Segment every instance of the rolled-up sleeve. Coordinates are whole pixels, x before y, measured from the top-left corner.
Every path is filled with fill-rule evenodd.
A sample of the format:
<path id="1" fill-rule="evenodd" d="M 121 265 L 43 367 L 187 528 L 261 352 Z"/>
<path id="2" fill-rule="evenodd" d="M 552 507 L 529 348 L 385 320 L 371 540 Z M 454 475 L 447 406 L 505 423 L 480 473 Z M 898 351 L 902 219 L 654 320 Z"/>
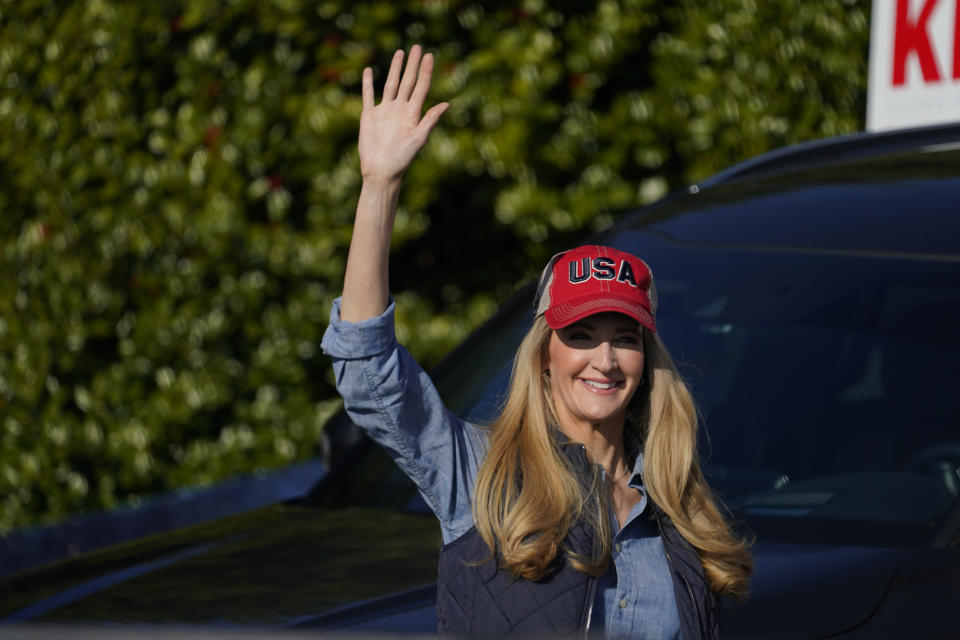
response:
<path id="1" fill-rule="evenodd" d="M 439 518 L 445 542 L 450 542 L 466 532 L 473 524 L 471 505 L 476 470 L 485 450 L 485 436 L 478 428 L 454 415 L 444 405 L 432 381 L 406 350 L 396 342 L 394 326 L 394 304 L 392 300 L 383 314 L 355 323 L 340 320 L 340 298 L 332 306 L 329 324 L 322 341 L 322 350 L 332 358 L 337 387 L 350 418 L 384 448 L 417 486 L 427 503 Z"/>

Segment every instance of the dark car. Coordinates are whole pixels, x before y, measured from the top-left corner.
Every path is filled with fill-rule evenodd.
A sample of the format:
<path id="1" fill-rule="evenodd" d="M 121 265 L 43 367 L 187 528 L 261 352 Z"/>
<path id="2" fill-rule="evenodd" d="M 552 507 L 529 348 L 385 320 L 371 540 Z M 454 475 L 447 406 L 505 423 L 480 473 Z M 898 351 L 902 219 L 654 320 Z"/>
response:
<path id="1" fill-rule="evenodd" d="M 729 637 L 960 637 L 960 424 L 960 125 L 826 140 L 761 156 L 653 205 L 622 216 L 614 227 L 592 240 L 635 253 L 653 265 L 660 297 L 659 329 L 695 393 L 703 418 L 701 452 L 706 472 L 739 527 L 756 535 L 755 570 L 748 601 L 725 607 L 722 624 Z M 328 426 L 331 452 L 329 473 L 301 499 L 111 547 L 17 575 L 0 582 L 0 621 L 11 622 L 84 623 L 147 622 L 432 632 L 436 627 L 434 600 L 439 528 L 415 489 L 390 460 L 341 416 Z M 451 410 L 481 422 L 491 419 L 507 382 L 508 364 L 533 315 L 529 286 L 434 371 L 433 376 Z"/>

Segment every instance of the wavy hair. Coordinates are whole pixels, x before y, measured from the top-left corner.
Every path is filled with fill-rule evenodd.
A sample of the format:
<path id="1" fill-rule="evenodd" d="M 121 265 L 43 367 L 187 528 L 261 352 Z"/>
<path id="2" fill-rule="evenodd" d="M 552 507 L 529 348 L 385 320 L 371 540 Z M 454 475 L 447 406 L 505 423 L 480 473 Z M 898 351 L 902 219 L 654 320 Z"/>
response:
<path id="1" fill-rule="evenodd" d="M 605 514 L 606 494 L 598 472 L 583 480 L 561 452 L 562 438 L 555 415 L 547 381 L 541 373 L 547 368 L 547 349 L 552 331 L 542 317 L 537 317 L 522 342 L 514 360 L 508 396 L 502 410 L 490 428 L 489 451 L 478 472 L 474 497 L 474 517 L 477 529 L 498 560 L 500 567 L 515 576 L 535 581 L 547 575 L 561 553 L 576 570 L 593 575 L 603 575 L 610 563 L 612 536 Z M 625 426 L 625 441 L 643 442 L 645 486 L 653 502 L 668 516 L 682 536 L 696 549 L 713 593 L 742 598 L 752 569 L 749 542 L 736 536 L 726 521 L 700 469 L 696 448 L 698 419 L 693 400 L 665 346 L 656 334 L 643 330 L 646 384 L 632 398 Z M 590 556 L 574 553 L 562 545 L 572 525 L 582 519 L 594 530 L 595 545 Z"/>

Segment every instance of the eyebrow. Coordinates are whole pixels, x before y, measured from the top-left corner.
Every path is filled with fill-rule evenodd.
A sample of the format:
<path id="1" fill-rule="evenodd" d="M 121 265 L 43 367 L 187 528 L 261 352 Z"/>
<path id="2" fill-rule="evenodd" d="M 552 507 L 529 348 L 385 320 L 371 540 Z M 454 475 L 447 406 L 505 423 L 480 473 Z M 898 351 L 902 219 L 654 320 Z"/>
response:
<path id="1" fill-rule="evenodd" d="M 616 333 L 629 333 L 642 334 L 642 330 L 639 326 L 637 327 L 626 326 L 622 326 L 616 329 Z"/>

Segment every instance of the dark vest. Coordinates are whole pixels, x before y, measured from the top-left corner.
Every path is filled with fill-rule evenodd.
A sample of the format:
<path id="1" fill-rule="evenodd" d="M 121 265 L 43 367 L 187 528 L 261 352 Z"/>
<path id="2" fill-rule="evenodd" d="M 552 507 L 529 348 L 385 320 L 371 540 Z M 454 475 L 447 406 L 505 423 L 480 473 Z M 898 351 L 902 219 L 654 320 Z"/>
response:
<path id="1" fill-rule="evenodd" d="M 586 637 L 592 628 L 602 627 L 603 621 L 593 620 L 592 609 L 596 597 L 597 579 L 575 570 L 562 558 L 558 557 L 551 572 L 541 580 L 535 581 L 514 578 L 500 568 L 476 528 L 472 529 L 441 549 L 438 569 L 437 608 L 440 633 L 456 637 L 504 638 L 509 637 L 548 637 L 569 638 Z M 719 635 L 718 603 L 705 579 L 699 557 L 664 514 L 650 501 L 648 505 L 660 526 L 672 578 L 683 640 L 714 638 Z M 593 530 L 584 523 L 578 523 L 571 528 L 565 541 L 566 548 L 578 553 L 590 554 L 593 548 Z M 569 458 L 576 463 L 588 464 L 580 447 L 563 447 Z"/>
<path id="2" fill-rule="evenodd" d="M 677 530 L 670 519 L 651 500 L 648 505 L 659 526 L 674 588 L 674 593 L 678 611 L 682 640 L 689 640 L 703 638 L 718 638 L 720 634 L 720 599 L 711 591 L 698 555 L 695 550 Z"/>
<path id="3" fill-rule="evenodd" d="M 540 637 L 577 638 L 588 625 L 596 590 L 597 580 L 572 568 L 567 562 L 558 560 L 553 571 L 539 581 L 515 579 L 507 572 L 499 569 L 482 537 L 474 527 L 456 540 L 442 548 L 438 568 L 438 623 L 441 632 L 454 637 Z M 588 528 L 582 525 L 572 529 L 567 540 L 577 548 L 590 543 Z"/>

